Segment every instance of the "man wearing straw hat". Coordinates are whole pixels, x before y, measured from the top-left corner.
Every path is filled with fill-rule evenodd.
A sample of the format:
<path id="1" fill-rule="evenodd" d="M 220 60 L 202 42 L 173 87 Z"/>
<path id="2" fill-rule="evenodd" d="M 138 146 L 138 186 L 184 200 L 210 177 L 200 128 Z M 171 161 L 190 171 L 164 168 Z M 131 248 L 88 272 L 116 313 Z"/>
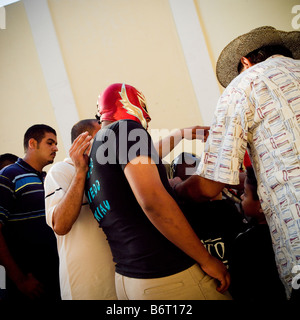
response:
<path id="1" fill-rule="evenodd" d="M 213 197 L 221 191 L 226 184 L 235 185 L 239 183 L 239 171 L 247 146 L 258 181 L 258 194 L 270 229 L 279 275 L 285 286 L 288 298 L 300 297 L 300 290 L 296 278 L 295 270 L 300 269 L 300 134 L 300 59 L 300 41 L 300 32 L 284 32 L 268 26 L 264 26 L 253 30 L 235 39 L 227 45 L 221 53 L 217 62 L 216 72 L 219 82 L 226 88 L 218 102 L 214 118 L 203 156 L 197 170 L 197 174 L 182 182 L 173 181 L 173 187 L 178 195 L 183 198 L 199 201 Z"/>

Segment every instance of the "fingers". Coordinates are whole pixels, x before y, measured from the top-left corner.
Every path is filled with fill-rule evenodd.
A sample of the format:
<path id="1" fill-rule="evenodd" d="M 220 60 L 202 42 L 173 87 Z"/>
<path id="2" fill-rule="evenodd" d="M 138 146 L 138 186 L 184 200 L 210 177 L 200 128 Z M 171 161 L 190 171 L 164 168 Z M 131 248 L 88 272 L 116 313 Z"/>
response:
<path id="1" fill-rule="evenodd" d="M 201 265 L 202 270 L 212 277 L 213 278 L 214 278 L 218 281 L 218 285 L 216 289 L 218 292 L 223 293 L 229 288 L 230 282 L 230 275 L 226 267 L 221 261 L 214 257 L 210 256 L 210 260 L 209 258 L 205 265 Z"/>
<path id="2" fill-rule="evenodd" d="M 30 294 L 32 298 L 33 299 L 34 299 L 38 298 L 42 296 L 44 292 L 44 287 L 42 283 L 40 283 L 31 273 L 29 274 L 28 275 L 28 281 L 30 281 L 31 282 L 32 290 Z"/>
<path id="3" fill-rule="evenodd" d="M 182 137 L 189 140 L 197 139 L 201 140 L 205 142 L 206 141 L 209 134 L 210 127 L 208 126 L 197 126 L 199 125 L 187 128 L 181 130 L 182 134 Z"/>
<path id="4" fill-rule="evenodd" d="M 92 139 L 92 135 L 91 137 L 88 132 L 83 132 L 85 133 L 80 134 L 74 141 L 70 149 L 69 153 L 72 159 L 72 155 L 77 152 L 78 153 L 81 155 L 89 148 L 91 139 Z"/>
<path id="5" fill-rule="evenodd" d="M 18 289 L 24 294 L 31 299 L 36 299 L 41 297 L 44 293 L 44 286 L 32 275 L 34 274 L 29 273 L 29 274 L 25 276 L 23 280 L 19 283 L 18 284 Z"/>
<path id="6" fill-rule="evenodd" d="M 90 140 L 91 138 L 91 137 L 87 131 L 83 133 L 78 136 L 74 141 L 71 147 L 71 149 L 78 148 L 78 146 L 79 146 L 87 140 Z"/>
<path id="7" fill-rule="evenodd" d="M 176 177 L 172 179 L 168 179 L 169 183 L 172 188 L 174 188 L 177 184 L 182 182 L 182 179 L 180 177 Z"/>
<path id="8" fill-rule="evenodd" d="M 198 126 L 194 128 L 193 133 L 193 138 L 195 139 L 199 139 L 205 142 L 206 142 L 207 139 L 209 134 L 210 127 L 208 126 Z"/>
<path id="9" fill-rule="evenodd" d="M 228 290 L 230 283 L 230 276 L 229 272 L 227 272 L 224 277 L 225 278 L 222 278 L 219 282 L 219 286 L 217 287 L 217 291 L 221 293 L 223 293 Z"/>
<path id="10" fill-rule="evenodd" d="M 84 154 L 89 155 L 92 145 L 91 141 L 89 141 L 88 145 L 84 152 Z"/>

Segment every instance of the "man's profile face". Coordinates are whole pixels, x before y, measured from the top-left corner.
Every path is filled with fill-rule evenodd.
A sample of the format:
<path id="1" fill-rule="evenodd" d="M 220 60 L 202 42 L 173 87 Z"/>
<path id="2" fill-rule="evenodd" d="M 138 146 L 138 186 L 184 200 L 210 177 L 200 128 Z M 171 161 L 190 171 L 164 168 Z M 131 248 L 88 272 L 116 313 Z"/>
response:
<path id="1" fill-rule="evenodd" d="M 58 150 L 57 145 L 57 136 L 50 132 L 46 132 L 43 138 L 37 145 L 36 151 L 41 161 L 45 163 L 45 165 L 53 163 L 55 157 Z"/>

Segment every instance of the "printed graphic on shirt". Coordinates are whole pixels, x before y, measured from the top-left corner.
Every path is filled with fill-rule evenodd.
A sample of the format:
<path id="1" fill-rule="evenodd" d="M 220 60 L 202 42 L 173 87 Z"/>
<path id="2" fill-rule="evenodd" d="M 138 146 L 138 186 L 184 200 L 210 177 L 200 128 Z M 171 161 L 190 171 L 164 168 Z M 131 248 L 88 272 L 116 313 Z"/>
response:
<path id="1" fill-rule="evenodd" d="M 105 216 L 110 209 L 110 205 L 108 200 L 104 200 L 96 206 L 96 208 L 94 211 L 94 216 L 98 222 Z M 89 204 L 93 203 L 94 200 L 97 195 L 100 192 L 101 188 L 99 180 L 96 180 L 92 185 L 87 191 L 86 193 L 88 200 Z M 92 172 L 92 170 L 88 172 L 88 176 L 87 180 L 90 179 L 90 175 Z M 90 165 L 90 169 L 92 168 Z"/>
<path id="2" fill-rule="evenodd" d="M 213 256 L 217 258 L 223 262 L 226 267 L 228 267 L 228 258 L 225 251 L 225 244 L 222 238 L 220 236 L 219 238 L 202 240 L 201 241 L 205 247 L 208 252 Z"/>

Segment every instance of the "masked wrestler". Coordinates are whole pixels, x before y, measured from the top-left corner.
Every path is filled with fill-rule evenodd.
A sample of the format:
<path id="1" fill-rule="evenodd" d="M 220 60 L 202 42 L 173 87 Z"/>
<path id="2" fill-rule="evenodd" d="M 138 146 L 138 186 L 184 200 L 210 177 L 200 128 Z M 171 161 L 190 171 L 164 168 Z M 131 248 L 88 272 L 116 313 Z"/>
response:
<path id="1" fill-rule="evenodd" d="M 173 198 L 164 167 L 155 149 L 147 129 L 150 119 L 143 94 L 129 84 L 111 84 L 98 98 L 98 110 L 102 128 L 95 137 L 91 152 L 85 191 L 95 218 L 107 236 L 116 266 L 115 274 L 116 288 L 118 299 L 127 300 L 160 300 L 173 299 L 177 300 L 192 299 L 232 299 L 226 291 L 231 280 L 226 268 L 220 261 L 210 255 L 196 235 Z"/>

